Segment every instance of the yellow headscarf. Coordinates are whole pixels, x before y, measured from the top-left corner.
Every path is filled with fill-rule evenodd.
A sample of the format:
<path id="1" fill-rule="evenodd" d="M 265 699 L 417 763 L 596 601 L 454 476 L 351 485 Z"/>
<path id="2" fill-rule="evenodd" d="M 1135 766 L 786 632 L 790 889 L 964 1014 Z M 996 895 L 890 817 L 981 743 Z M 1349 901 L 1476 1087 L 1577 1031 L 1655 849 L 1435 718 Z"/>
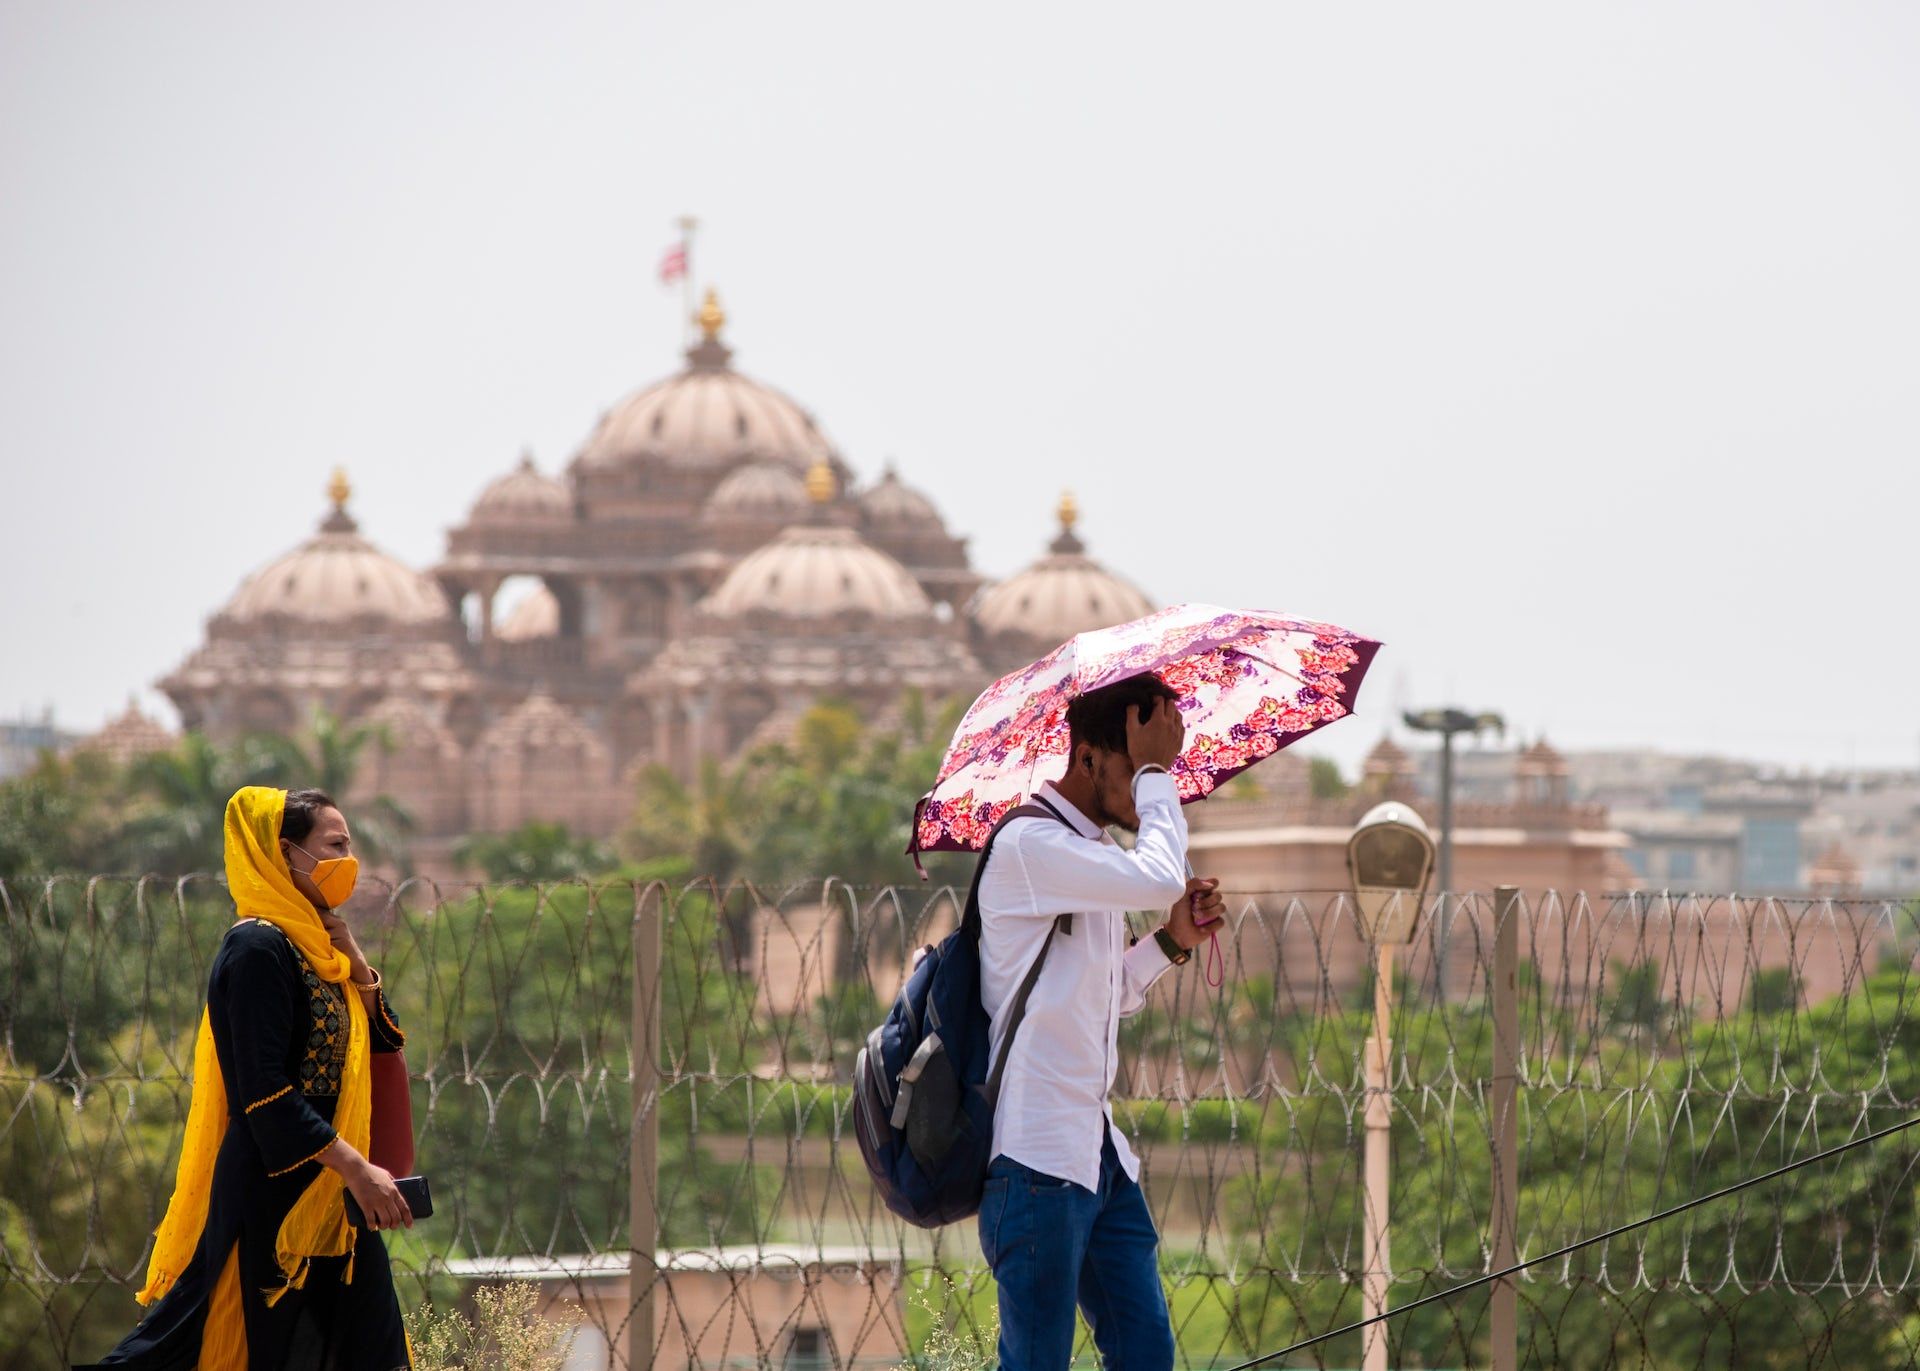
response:
<path id="1" fill-rule="evenodd" d="M 287 791 L 264 787 L 246 787 L 236 792 L 227 805 L 224 827 L 225 868 L 238 919 L 262 919 L 284 932 L 320 978 L 335 985 L 349 980 L 349 959 L 334 947 L 314 907 L 295 887 L 278 845 Z M 195 1048 L 191 1102 L 173 1196 L 158 1232 L 145 1286 L 136 1297 L 144 1306 L 164 1296 L 193 1255 L 205 1224 L 214 1165 L 228 1122 L 228 1103 L 207 1014 L 204 1010 Z M 346 1219 L 341 1178 L 324 1167 L 288 1212 L 277 1235 L 276 1255 L 286 1283 L 267 1293 L 268 1303 L 304 1283 L 311 1257 L 351 1255 L 355 1234 Z M 371 1107 L 368 1028 L 361 996 L 347 993 L 349 1044 L 333 1125 L 340 1137 L 364 1154 L 369 1142 Z"/>

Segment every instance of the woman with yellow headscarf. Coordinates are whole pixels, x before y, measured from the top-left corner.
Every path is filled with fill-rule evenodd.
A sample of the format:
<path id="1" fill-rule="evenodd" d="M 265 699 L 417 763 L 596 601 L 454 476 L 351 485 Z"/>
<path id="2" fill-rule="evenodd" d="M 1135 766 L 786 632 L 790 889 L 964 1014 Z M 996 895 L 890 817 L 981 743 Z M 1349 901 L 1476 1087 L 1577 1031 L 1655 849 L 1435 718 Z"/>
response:
<path id="1" fill-rule="evenodd" d="M 173 1196 L 158 1232 L 140 1302 L 152 1307 L 139 1325 L 98 1365 L 174 1371 L 387 1371 L 412 1365 L 385 1250 L 377 1229 L 411 1225 L 411 1216 L 389 1173 L 366 1159 L 371 1113 L 369 1053 L 398 1051 L 404 1040 L 374 972 L 337 909 L 350 896 L 358 870 L 345 817 L 324 792 L 247 787 L 231 797 L 225 819 L 225 866 L 238 920 L 215 953 L 195 1055 L 192 1097 Z M 343 1198 L 350 1191 L 368 1220 L 364 1231 L 349 1223 Z"/>

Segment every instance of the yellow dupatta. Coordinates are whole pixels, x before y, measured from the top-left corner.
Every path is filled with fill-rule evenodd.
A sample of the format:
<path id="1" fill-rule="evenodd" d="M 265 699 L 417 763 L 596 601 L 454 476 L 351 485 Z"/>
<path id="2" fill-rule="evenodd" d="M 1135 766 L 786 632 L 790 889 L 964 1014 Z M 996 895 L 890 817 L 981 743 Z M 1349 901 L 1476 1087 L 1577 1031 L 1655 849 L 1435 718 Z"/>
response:
<path id="1" fill-rule="evenodd" d="M 349 959 L 334 947 L 314 907 L 296 888 L 277 844 L 288 792 L 266 787 L 246 787 L 236 792 L 227 805 L 224 827 L 225 868 L 238 919 L 264 919 L 284 932 L 320 978 L 335 985 L 349 980 Z M 158 1231 L 145 1285 L 135 1298 L 145 1306 L 164 1296 L 193 1256 L 205 1224 L 215 1160 L 228 1123 L 228 1102 L 207 1013 L 204 1009 L 194 1051 L 192 1096 L 173 1194 Z M 343 1183 L 337 1173 L 323 1167 L 285 1217 L 277 1235 L 276 1256 L 285 1283 L 266 1293 L 270 1305 L 289 1289 L 303 1287 L 311 1257 L 351 1255 L 356 1233 L 346 1220 Z M 347 992 L 349 1043 L 333 1125 L 339 1137 L 364 1154 L 368 1146 L 371 1114 L 368 1024 L 360 995 Z M 345 1279 L 353 1278 L 350 1259 Z"/>

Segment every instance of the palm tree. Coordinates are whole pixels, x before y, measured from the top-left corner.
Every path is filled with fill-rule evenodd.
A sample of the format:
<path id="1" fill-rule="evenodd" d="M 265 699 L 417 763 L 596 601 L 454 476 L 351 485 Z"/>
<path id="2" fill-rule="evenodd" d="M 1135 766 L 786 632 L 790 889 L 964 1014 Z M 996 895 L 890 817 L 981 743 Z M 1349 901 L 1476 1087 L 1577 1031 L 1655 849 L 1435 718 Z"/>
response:
<path id="1" fill-rule="evenodd" d="M 389 795 L 360 796 L 356 793 L 363 757 L 370 746 L 385 754 L 393 748 L 392 735 L 384 724 L 348 723 L 326 710 L 315 710 L 306 733 L 297 740 L 274 734 L 256 734 L 245 740 L 240 749 L 252 764 L 290 788 L 317 788 L 352 806 L 351 818 L 355 847 L 371 861 L 385 861 L 406 869 L 406 841 L 415 824 L 406 809 Z"/>
<path id="2" fill-rule="evenodd" d="M 553 882 L 589 878 L 606 870 L 613 863 L 603 846 L 591 838 L 575 834 L 561 824 L 533 820 L 506 834 L 473 834 L 456 845 L 454 859 L 463 866 L 481 870 L 490 882 Z"/>
<path id="3" fill-rule="evenodd" d="M 752 948 L 751 896 L 730 897 L 727 893 L 759 839 L 763 809 L 759 790 L 760 766 L 752 760 L 725 766 L 710 757 L 702 761 L 691 784 L 683 781 L 665 766 L 653 765 L 641 777 L 634 815 L 622 843 L 628 854 L 642 861 L 685 859 L 694 878 L 711 878 L 721 895 L 717 902 L 729 960 L 736 969 L 746 965 Z"/>
<path id="4" fill-rule="evenodd" d="M 223 845 L 222 827 L 227 799 L 242 785 L 268 783 L 272 774 L 265 760 L 244 749 L 223 748 L 199 732 L 187 733 L 173 748 L 141 757 L 130 766 L 127 778 L 134 797 L 132 813 L 117 835 L 116 845 L 132 868 L 170 875 L 220 871 Z"/>
<path id="5" fill-rule="evenodd" d="M 650 766 L 641 777 L 635 813 L 623 841 L 631 856 L 644 860 L 665 857 L 683 857 L 689 860 L 695 877 L 710 877 L 723 888 L 739 875 L 749 853 L 755 847 L 762 813 L 758 790 L 760 768 L 751 761 L 726 766 L 712 757 L 702 761 L 692 782 L 683 781 L 663 765 Z"/>

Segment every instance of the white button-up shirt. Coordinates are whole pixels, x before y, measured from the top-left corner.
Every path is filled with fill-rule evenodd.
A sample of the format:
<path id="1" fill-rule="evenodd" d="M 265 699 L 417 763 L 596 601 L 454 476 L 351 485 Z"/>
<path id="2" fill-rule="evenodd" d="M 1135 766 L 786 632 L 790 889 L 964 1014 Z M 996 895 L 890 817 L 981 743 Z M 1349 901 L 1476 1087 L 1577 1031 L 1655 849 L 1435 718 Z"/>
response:
<path id="1" fill-rule="evenodd" d="M 1013 1042 L 995 1114 L 993 1151 L 1042 1173 L 1097 1190 L 1103 1132 L 1112 1119 L 1107 1099 L 1116 1071 L 1118 1021 L 1143 1007 L 1147 990 L 1171 964 L 1154 937 L 1128 947 L 1127 911 L 1170 908 L 1185 892 L 1187 828 L 1172 777 L 1150 771 L 1135 778 L 1134 797 L 1141 824 L 1131 852 L 1121 847 L 1048 784 L 1040 793 L 1069 823 L 1035 816 L 1013 820 L 999 832 L 980 882 L 982 1002 L 992 1022 L 992 1060 L 999 1061 L 1005 1044 L 1003 1008 L 1009 1006 L 1058 915 L 1074 914 L 1072 935 L 1056 935 Z M 1113 1145 L 1129 1178 L 1137 1178 L 1138 1163 L 1122 1131 L 1112 1129 Z"/>

